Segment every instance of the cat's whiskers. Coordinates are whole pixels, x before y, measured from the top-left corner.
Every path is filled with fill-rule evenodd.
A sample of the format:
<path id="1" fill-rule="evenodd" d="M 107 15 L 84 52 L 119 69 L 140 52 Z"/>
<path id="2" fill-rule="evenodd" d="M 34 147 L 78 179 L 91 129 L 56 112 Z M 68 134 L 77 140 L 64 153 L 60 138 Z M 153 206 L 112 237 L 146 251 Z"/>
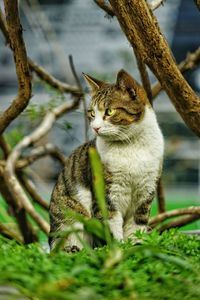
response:
<path id="1" fill-rule="evenodd" d="M 119 130 L 119 136 L 123 138 L 122 140 L 121 138 L 121 141 L 125 141 L 130 144 L 131 144 L 131 140 L 129 136 L 127 135 L 129 134 L 127 134 L 121 130 Z"/>

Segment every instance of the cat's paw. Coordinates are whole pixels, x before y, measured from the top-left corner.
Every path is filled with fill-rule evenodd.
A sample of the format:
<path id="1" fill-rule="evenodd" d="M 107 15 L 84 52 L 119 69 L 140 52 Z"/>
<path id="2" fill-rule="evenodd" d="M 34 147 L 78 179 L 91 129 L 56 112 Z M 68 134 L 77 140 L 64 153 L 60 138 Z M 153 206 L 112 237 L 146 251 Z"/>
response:
<path id="1" fill-rule="evenodd" d="M 80 251 L 80 248 L 78 246 L 74 245 L 72 246 L 66 246 L 64 247 L 64 251 L 68 253 L 75 253 Z"/>

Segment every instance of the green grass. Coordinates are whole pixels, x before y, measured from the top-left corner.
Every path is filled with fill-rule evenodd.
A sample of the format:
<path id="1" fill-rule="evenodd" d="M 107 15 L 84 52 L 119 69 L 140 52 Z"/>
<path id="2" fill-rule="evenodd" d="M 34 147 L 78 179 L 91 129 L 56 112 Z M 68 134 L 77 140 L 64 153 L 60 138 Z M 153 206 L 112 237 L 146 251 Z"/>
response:
<path id="1" fill-rule="evenodd" d="M 191 300 L 200 299 L 200 241 L 177 231 L 172 230 L 161 235 L 153 231 L 150 235 L 138 233 L 138 237 L 144 242 L 140 245 L 133 246 L 129 241 L 123 244 L 115 243 L 110 247 L 104 247 L 93 250 L 89 249 L 73 254 L 68 254 L 61 251 L 52 255 L 44 252 L 39 244 L 34 244 L 27 246 L 18 245 L 14 241 L 10 241 L 0 237 L 0 285 L 7 286 L 11 286 L 17 288 L 20 294 L 34 300 L 56 300 L 62 299 L 73 300 L 78 299 L 83 300 L 91 299 L 100 300 L 104 299 L 151 300 L 157 299 L 168 300 Z"/>

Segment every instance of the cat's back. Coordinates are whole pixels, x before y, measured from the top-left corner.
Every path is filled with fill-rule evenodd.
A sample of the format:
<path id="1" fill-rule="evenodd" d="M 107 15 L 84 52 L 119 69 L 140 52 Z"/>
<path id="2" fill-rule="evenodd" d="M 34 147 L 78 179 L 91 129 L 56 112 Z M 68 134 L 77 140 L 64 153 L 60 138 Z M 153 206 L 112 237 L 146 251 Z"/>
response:
<path id="1" fill-rule="evenodd" d="M 66 160 L 65 165 L 62 171 L 59 176 L 54 188 L 51 198 L 51 202 L 58 198 L 62 195 L 73 195 L 77 193 L 77 187 L 82 186 L 86 188 L 90 188 L 92 178 L 90 165 L 89 158 L 89 147 L 95 147 L 95 140 L 91 140 L 83 144 L 74 150 L 71 154 Z"/>

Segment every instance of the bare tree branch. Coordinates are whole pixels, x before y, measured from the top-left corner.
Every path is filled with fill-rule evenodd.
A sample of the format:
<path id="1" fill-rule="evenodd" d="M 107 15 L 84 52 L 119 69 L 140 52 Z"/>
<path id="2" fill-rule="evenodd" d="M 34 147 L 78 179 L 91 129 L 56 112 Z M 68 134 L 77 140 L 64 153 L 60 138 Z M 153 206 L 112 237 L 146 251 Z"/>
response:
<path id="1" fill-rule="evenodd" d="M 95 3 L 111 17 L 114 17 L 115 15 L 115 13 L 111 5 L 107 4 L 106 4 L 105 0 L 94 0 Z M 157 9 L 160 5 L 163 5 L 165 0 L 152 0 L 152 1 L 149 5 L 149 7 L 153 10 Z M 200 1 L 198 0 L 193 0 L 196 1 Z"/>
<path id="2" fill-rule="evenodd" d="M 195 93 L 180 72 L 176 64 L 169 47 L 164 37 L 161 33 L 158 23 L 148 6 L 145 0 L 129 0 L 128 2 L 125 0 L 109 0 L 114 11 L 122 28 L 133 48 L 140 52 L 144 62 L 148 66 L 158 79 L 168 95 L 176 109 L 188 127 L 198 136 L 200 136 L 200 98 Z"/>
<path id="3" fill-rule="evenodd" d="M 28 60 L 30 68 L 30 70 L 34 71 L 40 79 L 44 81 L 61 92 L 64 93 L 69 93 L 77 95 L 82 95 L 82 93 L 77 86 L 70 85 L 61 81 L 57 79 L 47 72 L 44 68 L 40 66 L 35 62 L 29 58 Z"/>
<path id="4" fill-rule="evenodd" d="M 46 144 L 42 146 L 39 146 L 33 149 L 27 157 L 23 157 L 19 160 L 17 161 L 16 165 L 16 169 L 20 169 L 24 168 L 28 166 L 38 159 L 43 157 L 44 156 L 49 155 L 56 159 L 57 160 L 63 165 L 65 164 L 66 157 L 65 156 L 59 149 L 59 148 L 49 143 Z"/>
<path id="5" fill-rule="evenodd" d="M 9 34 L 10 47 L 13 51 L 14 58 L 15 62 L 18 82 L 18 94 L 11 104 L 0 116 L 0 136 L 10 123 L 25 109 L 29 102 L 31 95 L 31 77 L 29 71 L 25 46 L 22 35 L 22 28 L 20 22 L 18 11 L 18 1 L 16 0 L 11 1 L 7 0 L 4 0 L 5 9 L 7 26 Z"/>
<path id="6" fill-rule="evenodd" d="M 63 93 L 69 93 L 77 95 L 82 95 L 82 90 L 81 92 L 77 86 L 76 86 L 65 83 L 57 79 L 46 71 L 43 67 L 40 66 L 35 62 L 29 58 L 28 57 L 28 62 L 30 70 L 35 72 L 39 78 L 58 90 Z M 10 42 L 8 30 L 6 25 L 2 11 L 0 9 L 0 28 L 5 38 L 7 44 L 10 46 Z"/>
<path id="7" fill-rule="evenodd" d="M 46 144 L 42 146 L 39 146 L 33 149 L 28 156 L 24 157 L 21 157 L 16 163 L 16 170 L 20 170 L 30 165 L 36 161 L 37 160 L 45 156 L 49 155 L 56 159 L 57 160 L 63 165 L 65 164 L 66 158 L 64 154 L 59 150 L 59 148 L 49 143 Z M 0 165 L 3 169 L 6 165 L 6 161 L 4 160 L 0 160 Z M 0 140 L 0 145 L 1 143 L 1 138 Z"/>
<path id="8" fill-rule="evenodd" d="M 0 233 L 9 239 L 14 239 L 21 244 L 23 243 L 23 240 L 21 236 L 15 231 L 11 229 L 6 225 L 2 223 L 0 223 Z"/>
<path id="9" fill-rule="evenodd" d="M 158 215 L 150 219 L 149 224 L 149 225 L 154 226 L 161 222 L 165 221 L 166 219 L 178 216 L 191 214 L 194 215 L 199 215 L 200 218 L 200 206 L 195 206 L 197 207 L 192 207 L 176 209 L 174 210 L 165 212 Z"/>
<path id="10" fill-rule="evenodd" d="M 43 137 L 52 127 L 56 119 L 66 112 L 70 110 L 75 108 L 79 103 L 79 99 L 75 99 L 71 104 L 65 103 L 59 106 L 48 112 L 39 126 L 29 135 L 24 137 L 14 148 L 7 160 L 4 173 L 4 178 L 8 188 L 10 192 L 13 196 L 16 202 L 20 206 L 24 208 L 30 215 L 44 232 L 48 234 L 49 230 L 49 225 L 35 210 L 33 206 L 30 202 L 27 196 L 16 177 L 15 170 L 15 166 L 18 159 L 21 154 L 22 150 L 34 143 Z"/>
<path id="11" fill-rule="evenodd" d="M 2 150 L 4 154 L 5 159 L 7 158 L 10 153 L 11 149 L 8 144 L 7 144 L 3 135 L 1 135 L 0 138 L 0 147 Z"/>
<path id="12" fill-rule="evenodd" d="M 193 222 L 199 219 L 200 219 L 200 215 L 199 214 L 197 215 L 191 215 L 178 218 L 166 224 L 164 224 L 160 227 L 159 228 L 158 230 L 161 232 L 162 232 L 169 229 L 179 227 L 181 227 L 188 224 Z"/>
<path id="13" fill-rule="evenodd" d="M 3 197 L 7 203 L 9 207 L 9 211 L 13 213 L 11 214 L 14 215 L 16 219 L 19 226 L 21 232 L 23 236 L 24 241 L 26 244 L 29 243 L 34 242 L 38 240 L 33 228 L 32 227 L 30 223 L 28 222 L 26 213 L 24 209 L 17 204 L 13 196 L 8 189 L 8 188 L 3 177 L 4 171 L 4 169 L 1 170 L 1 167 L 0 170 L 0 190 Z"/>
<path id="14" fill-rule="evenodd" d="M 9 45 L 10 43 L 9 35 L 7 30 L 6 23 L 3 13 L 0 7 L 0 28 L 4 36 L 6 44 Z"/>
<path id="15" fill-rule="evenodd" d="M 200 47 L 198 47 L 194 52 L 190 53 L 188 53 L 186 57 L 178 66 L 181 73 L 184 73 L 188 71 L 193 69 L 193 68 L 197 67 L 197 66 L 200 62 Z M 157 96 L 162 89 L 160 82 L 158 82 L 152 86 L 152 90 L 153 98 L 157 97 Z"/>
<path id="16" fill-rule="evenodd" d="M 33 201 L 35 201 L 37 203 L 46 210 L 48 211 L 49 207 L 49 204 L 39 195 L 34 186 L 32 182 L 28 179 L 23 176 L 20 176 L 20 181 L 22 182 L 23 186 L 31 197 Z"/>

